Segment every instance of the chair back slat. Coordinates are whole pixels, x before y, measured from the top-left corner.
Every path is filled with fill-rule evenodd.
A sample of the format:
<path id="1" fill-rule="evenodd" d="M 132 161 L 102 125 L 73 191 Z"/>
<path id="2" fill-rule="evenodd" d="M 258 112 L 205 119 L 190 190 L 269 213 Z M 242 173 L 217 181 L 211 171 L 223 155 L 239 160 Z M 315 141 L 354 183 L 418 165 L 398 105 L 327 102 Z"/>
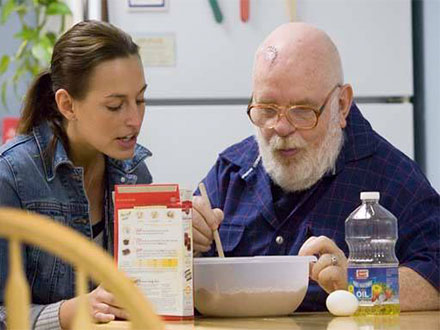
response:
<path id="1" fill-rule="evenodd" d="M 29 321 L 30 301 L 30 292 L 22 266 L 20 248 L 20 243 L 34 245 L 65 260 L 77 268 L 76 287 L 77 293 L 83 300 L 87 300 L 87 277 L 109 289 L 124 309 L 129 313 L 132 329 L 152 329 L 157 330 L 166 328 L 159 316 L 155 314 L 153 307 L 142 293 L 116 265 L 112 257 L 101 248 L 89 241 L 79 233 L 44 216 L 10 208 L 0 208 L 0 237 L 9 239 L 10 248 L 9 273 L 5 289 L 5 301 L 7 316 L 8 329 L 28 329 L 30 325 Z M 87 302 L 79 303 L 80 309 L 79 315 L 72 325 L 74 329 L 92 329 L 91 320 Z"/>
<path id="2" fill-rule="evenodd" d="M 89 303 L 86 295 L 88 291 L 87 288 L 87 280 L 86 275 L 83 270 L 79 265 L 76 269 L 76 295 L 78 298 L 78 306 L 76 314 L 74 318 L 73 323 L 72 329 L 76 330 L 91 329 L 92 327 L 92 321 L 90 316 L 89 307 Z"/>
<path id="3" fill-rule="evenodd" d="M 21 255 L 20 242 L 17 238 L 11 237 L 9 240 L 9 272 L 5 289 L 5 303 L 7 314 L 7 325 L 8 329 L 29 329 L 30 325 L 29 321 L 30 305 L 30 292 L 26 277 L 24 273 Z"/>

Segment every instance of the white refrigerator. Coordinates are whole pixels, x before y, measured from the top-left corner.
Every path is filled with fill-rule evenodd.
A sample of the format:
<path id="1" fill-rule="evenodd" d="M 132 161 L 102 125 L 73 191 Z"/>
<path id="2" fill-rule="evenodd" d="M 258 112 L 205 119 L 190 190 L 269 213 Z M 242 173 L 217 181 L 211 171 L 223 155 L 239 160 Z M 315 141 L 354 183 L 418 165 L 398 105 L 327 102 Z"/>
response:
<path id="1" fill-rule="evenodd" d="M 261 41 L 278 25 L 293 20 L 311 23 L 323 29 L 332 37 L 341 54 L 346 81 L 354 86 L 356 101 L 365 117 L 371 122 L 373 128 L 410 157 L 414 157 L 413 107 L 410 101 L 413 94 L 413 75 L 411 13 L 411 0 L 249 0 L 248 21 L 241 20 L 240 0 L 217 0 L 223 18 L 221 22 L 216 21 L 209 0 L 108 0 L 109 20 L 132 35 L 140 45 L 148 84 L 145 119 L 139 141 L 154 153 L 147 161 L 155 182 L 178 183 L 193 190 L 214 163 L 217 156 L 224 148 L 255 132 L 246 115 L 246 108 L 251 92 L 251 75 L 254 52 Z"/>

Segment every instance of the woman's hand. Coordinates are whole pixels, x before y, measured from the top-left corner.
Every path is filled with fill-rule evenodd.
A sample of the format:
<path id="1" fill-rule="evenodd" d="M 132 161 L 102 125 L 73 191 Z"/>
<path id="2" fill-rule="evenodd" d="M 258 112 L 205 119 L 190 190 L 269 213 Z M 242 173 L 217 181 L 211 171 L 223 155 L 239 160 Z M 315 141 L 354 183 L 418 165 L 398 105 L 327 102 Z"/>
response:
<path id="1" fill-rule="evenodd" d="M 94 322 L 101 323 L 106 323 L 112 321 L 116 318 L 127 319 L 128 315 L 117 303 L 113 294 L 105 290 L 102 286 L 99 286 L 87 295 L 90 309 L 90 314 Z M 71 327 L 79 301 L 77 296 L 63 303 L 60 308 L 60 324 L 63 329 L 67 329 Z"/>
<path id="2" fill-rule="evenodd" d="M 223 212 L 219 209 L 211 209 L 205 199 L 200 196 L 194 196 L 193 201 L 193 220 L 192 224 L 193 238 L 193 248 L 195 252 L 206 252 L 210 250 L 213 239 L 213 230 L 217 229 L 223 219 Z"/>
<path id="3" fill-rule="evenodd" d="M 305 256 L 319 255 L 317 263 L 311 263 L 310 270 L 310 277 L 315 281 L 328 293 L 340 289 L 347 290 L 347 259 L 343 251 L 339 249 L 335 242 L 325 236 L 316 237 L 312 236 L 303 244 L 299 251 L 298 255 Z"/>

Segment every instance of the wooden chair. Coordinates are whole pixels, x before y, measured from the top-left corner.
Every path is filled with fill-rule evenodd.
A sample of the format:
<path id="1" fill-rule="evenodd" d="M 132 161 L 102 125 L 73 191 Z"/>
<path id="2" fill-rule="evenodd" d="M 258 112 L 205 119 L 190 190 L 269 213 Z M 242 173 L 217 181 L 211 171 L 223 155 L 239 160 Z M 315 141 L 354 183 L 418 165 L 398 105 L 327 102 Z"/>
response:
<path id="1" fill-rule="evenodd" d="M 9 240 L 9 272 L 6 284 L 4 300 L 7 312 L 7 323 L 8 329 L 29 329 L 29 319 L 30 291 L 22 265 L 20 249 L 21 243 L 36 245 L 74 265 L 76 269 L 76 295 L 80 297 L 81 302 L 73 323 L 73 329 L 89 329 L 93 327 L 87 304 L 87 276 L 111 290 L 121 305 L 129 314 L 132 329 L 164 329 L 164 325 L 159 317 L 154 312 L 150 304 L 138 288 L 133 284 L 131 280 L 118 270 L 114 261 L 107 253 L 78 233 L 41 215 L 31 214 L 24 211 L 7 208 L 2 208 L 0 212 L 0 236 Z"/>

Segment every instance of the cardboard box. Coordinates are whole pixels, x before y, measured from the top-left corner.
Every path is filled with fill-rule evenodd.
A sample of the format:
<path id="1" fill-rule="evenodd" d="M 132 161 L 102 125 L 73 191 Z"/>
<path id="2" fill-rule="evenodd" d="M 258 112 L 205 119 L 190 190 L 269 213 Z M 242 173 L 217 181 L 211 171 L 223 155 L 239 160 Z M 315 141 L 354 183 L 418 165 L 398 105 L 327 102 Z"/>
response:
<path id="1" fill-rule="evenodd" d="M 190 191 L 180 191 L 177 184 L 154 184 L 150 185 L 115 185 L 115 235 L 114 254 L 119 268 L 125 271 L 138 285 L 155 307 L 156 313 L 168 319 L 182 319 L 193 318 L 194 312 L 193 302 L 192 237 L 192 196 Z"/>

